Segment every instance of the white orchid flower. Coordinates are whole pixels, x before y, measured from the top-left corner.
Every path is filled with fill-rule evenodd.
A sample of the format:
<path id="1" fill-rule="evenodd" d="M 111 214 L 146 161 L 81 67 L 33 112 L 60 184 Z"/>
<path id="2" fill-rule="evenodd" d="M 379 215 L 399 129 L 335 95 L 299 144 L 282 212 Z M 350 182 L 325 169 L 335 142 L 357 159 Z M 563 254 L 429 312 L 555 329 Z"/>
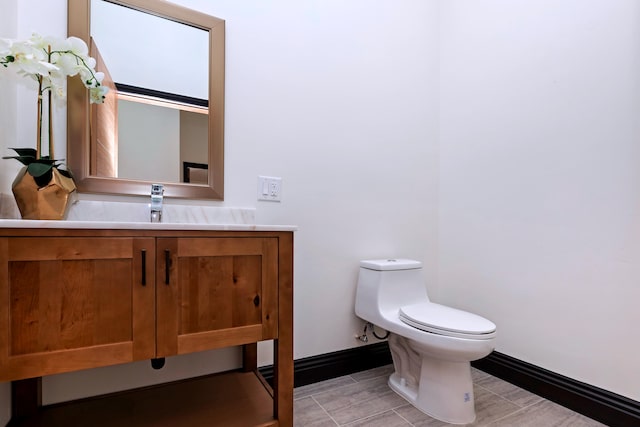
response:
<path id="1" fill-rule="evenodd" d="M 84 57 L 88 57 L 88 48 L 86 43 L 82 39 L 72 36 L 65 40 L 69 45 L 69 50 L 78 56 Z"/>
<path id="2" fill-rule="evenodd" d="M 108 89 L 101 84 L 105 74 L 95 71 L 96 63 L 94 58 L 89 57 L 87 43 L 76 37 L 70 37 L 66 39 L 59 39 L 52 37 L 44 37 L 34 33 L 28 40 L 20 41 L 5 39 L 0 39 L 0 69 L 10 69 L 20 76 L 29 77 L 20 81 L 35 83 L 38 91 L 37 103 L 39 113 L 44 109 L 46 96 L 56 101 L 56 105 L 63 106 L 66 101 L 66 89 L 67 77 L 79 76 L 84 86 L 89 89 L 90 103 L 103 103 Z M 38 114 L 37 153 L 42 153 L 43 134 L 42 130 L 43 122 L 42 116 Z M 51 126 L 49 129 L 49 158 L 53 158 L 53 143 Z M 49 123 L 52 124 L 52 108 L 47 110 Z"/>
<path id="3" fill-rule="evenodd" d="M 103 103 L 104 101 L 105 96 L 108 91 L 108 88 L 104 86 L 97 86 L 99 87 L 94 87 L 89 89 L 89 93 L 90 103 Z"/>
<path id="4" fill-rule="evenodd" d="M 52 96 L 54 101 L 58 107 L 64 107 L 66 103 L 66 79 L 59 80 L 55 79 L 56 80 L 51 80 L 50 87 L 50 92 Z"/>
<path id="5" fill-rule="evenodd" d="M 88 69 L 94 70 L 96 66 L 96 60 L 92 57 L 83 57 L 85 64 Z"/>
<path id="6" fill-rule="evenodd" d="M 84 41 L 76 37 L 70 37 L 66 39 L 60 39 L 53 37 L 43 37 L 35 32 L 27 41 L 18 41 L 7 39 L 0 39 L 0 64 L 15 69 L 18 75 L 29 77 L 37 81 L 41 79 L 55 82 L 51 86 L 43 84 L 43 90 L 50 90 L 56 99 L 65 99 L 65 85 L 60 83 L 68 77 L 79 75 L 84 85 L 88 88 L 99 88 L 104 77 L 103 73 L 95 71 L 96 63 L 95 59 L 88 56 L 88 47 Z M 91 94 L 93 102 L 102 102 L 104 95 L 109 89 L 104 88 Z"/>

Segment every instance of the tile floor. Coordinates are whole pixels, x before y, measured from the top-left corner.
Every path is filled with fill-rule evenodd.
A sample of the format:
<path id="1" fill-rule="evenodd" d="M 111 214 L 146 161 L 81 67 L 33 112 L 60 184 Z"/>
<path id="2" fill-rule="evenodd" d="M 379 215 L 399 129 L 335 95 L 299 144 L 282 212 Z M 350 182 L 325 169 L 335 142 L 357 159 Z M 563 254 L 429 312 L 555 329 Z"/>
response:
<path id="1" fill-rule="evenodd" d="M 382 367 L 296 388 L 294 392 L 294 427 L 333 427 L 337 426 L 394 427 L 406 426 L 425 427 L 438 427 L 452 425 L 434 419 L 417 410 L 389 388 L 387 384 L 387 378 L 392 372 L 392 365 Z M 595 427 L 604 425 L 479 370 L 472 368 L 477 418 L 471 426 L 512 427 Z"/>

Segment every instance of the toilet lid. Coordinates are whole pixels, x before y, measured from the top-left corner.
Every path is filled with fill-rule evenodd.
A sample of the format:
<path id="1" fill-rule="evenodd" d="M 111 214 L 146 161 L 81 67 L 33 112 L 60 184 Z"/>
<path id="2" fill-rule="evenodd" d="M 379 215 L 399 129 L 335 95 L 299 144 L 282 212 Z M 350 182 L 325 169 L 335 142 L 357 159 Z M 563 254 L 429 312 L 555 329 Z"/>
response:
<path id="1" fill-rule="evenodd" d="M 455 337 L 475 339 L 489 339 L 495 337 L 496 327 L 494 323 L 480 316 L 471 313 L 434 303 L 428 302 L 424 302 L 400 307 L 400 319 L 405 323 L 424 331 L 444 335 Z"/>

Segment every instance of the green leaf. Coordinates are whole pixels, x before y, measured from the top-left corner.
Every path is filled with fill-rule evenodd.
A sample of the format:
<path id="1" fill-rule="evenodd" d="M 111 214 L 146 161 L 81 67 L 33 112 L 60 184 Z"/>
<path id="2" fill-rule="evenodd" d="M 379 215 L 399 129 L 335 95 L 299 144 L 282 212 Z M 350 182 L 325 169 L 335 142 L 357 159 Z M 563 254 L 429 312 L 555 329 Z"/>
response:
<path id="1" fill-rule="evenodd" d="M 72 174 L 69 170 L 65 169 L 58 169 L 59 173 L 66 177 L 74 179 Z"/>
<path id="2" fill-rule="evenodd" d="M 20 156 L 28 156 L 36 158 L 37 153 L 36 149 L 30 148 L 9 148 L 14 151 Z"/>
<path id="3" fill-rule="evenodd" d="M 55 165 L 58 161 L 59 160 L 51 159 L 47 158 L 49 157 L 42 158 L 35 160 L 36 163 L 40 163 L 50 165 Z"/>
<path id="4" fill-rule="evenodd" d="M 33 162 L 28 165 L 27 170 L 29 174 L 35 178 L 42 176 L 48 172 L 53 168 L 53 163 L 48 164 L 40 162 Z"/>
<path id="5" fill-rule="evenodd" d="M 15 159 L 19 161 L 24 165 L 28 165 L 36 161 L 35 157 L 29 156 L 6 156 L 2 158 L 5 159 Z"/>

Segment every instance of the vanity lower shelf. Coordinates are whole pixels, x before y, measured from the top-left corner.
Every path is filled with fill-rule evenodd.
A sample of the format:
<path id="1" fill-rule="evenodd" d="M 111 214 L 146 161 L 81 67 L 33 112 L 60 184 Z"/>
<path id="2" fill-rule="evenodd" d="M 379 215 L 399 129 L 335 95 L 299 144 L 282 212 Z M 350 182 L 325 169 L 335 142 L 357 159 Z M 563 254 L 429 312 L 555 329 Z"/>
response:
<path id="1" fill-rule="evenodd" d="M 235 371 L 221 374 L 217 374 L 97 397 L 43 407 L 34 415 L 26 419 L 13 420 L 8 426 L 13 427 L 61 427 L 78 426 L 107 427 L 176 427 L 209 426 L 242 427 L 255 426 L 266 427 L 280 425 L 273 417 L 273 400 L 271 390 L 259 373 Z"/>

